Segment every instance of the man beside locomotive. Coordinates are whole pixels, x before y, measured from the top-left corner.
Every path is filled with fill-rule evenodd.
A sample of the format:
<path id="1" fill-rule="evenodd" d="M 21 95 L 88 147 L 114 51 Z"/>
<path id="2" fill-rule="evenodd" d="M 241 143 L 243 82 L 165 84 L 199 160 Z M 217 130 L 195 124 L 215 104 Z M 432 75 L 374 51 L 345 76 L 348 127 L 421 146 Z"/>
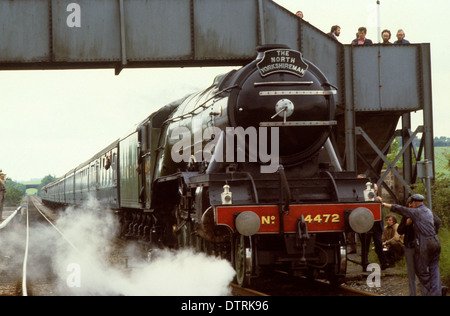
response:
<path id="1" fill-rule="evenodd" d="M 415 267 L 415 262 L 414 264 L 415 256 L 415 235 L 413 227 L 413 223 L 411 219 L 403 215 L 401 222 L 398 227 L 398 233 L 404 236 L 404 245 L 405 257 L 408 275 L 409 283 L 409 296 L 417 296 L 417 287 Z M 420 290 L 422 296 L 426 296 L 427 291 L 424 286 L 420 282 Z M 412 207 L 411 195 L 407 200 L 406 205 L 409 209 Z"/>
<path id="2" fill-rule="evenodd" d="M 387 226 L 384 227 L 384 231 L 382 235 L 383 247 L 387 250 L 386 253 L 389 262 L 392 266 L 403 257 L 404 253 L 404 248 L 403 237 L 398 232 L 398 225 L 397 220 L 394 214 L 389 214 L 385 217 Z"/>
<path id="3" fill-rule="evenodd" d="M 441 247 L 440 241 L 436 233 L 436 227 L 440 226 L 441 221 L 437 216 L 433 215 L 432 211 L 423 204 L 424 198 L 421 194 L 415 194 L 411 196 L 412 204 L 412 208 L 408 208 L 394 204 L 382 203 L 383 206 L 395 212 L 412 219 L 414 223 L 415 241 L 415 265 L 416 273 L 421 283 L 427 290 L 430 296 L 442 296 L 439 267 Z"/>
<path id="4" fill-rule="evenodd" d="M 382 235 L 384 230 L 383 221 L 376 221 L 371 229 L 368 233 L 364 234 L 360 234 L 361 246 L 368 251 L 361 251 L 362 259 L 363 267 L 364 272 L 367 270 L 368 258 L 369 253 L 368 250 L 370 246 L 371 241 L 373 238 L 374 247 L 381 266 L 381 270 L 384 270 L 390 267 L 386 255 L 383 250 L 383 244 Z M 378 192 L 378 188 L 376 183 L 374 183 L 374 190 L 376 195 Z M 365 177 L 365 175 L 361 174 L 357 177 L 361 179 Z"/>
<path id="5" fill-rule="evenodd" d="M 6 191 L 5 183 L 4 178 L 5 180 L 5 174 L 0 169 L 0 221 L 3 221 L 2 212 L 3 214 L 3 204 Z"/>

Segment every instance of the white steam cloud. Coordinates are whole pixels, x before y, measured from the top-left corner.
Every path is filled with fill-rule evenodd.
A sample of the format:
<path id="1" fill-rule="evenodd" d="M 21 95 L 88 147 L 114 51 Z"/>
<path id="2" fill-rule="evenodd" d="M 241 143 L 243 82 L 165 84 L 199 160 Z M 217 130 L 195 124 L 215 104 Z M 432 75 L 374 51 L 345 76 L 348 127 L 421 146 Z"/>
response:
<path id="1" fill-rule="evenodd" d="M 136 253 L 140 252 L 132 246 L 127 250 L 132 270 L 124 270 L 121 266 L 112 265 L 107 259 L 112 250 L 111 246 L 113 238 L 117 235 L 119 227 L 117 219 L 112 212 L 100 208 L 97 202 L 91 199 L 84 208 L 68 208 L 58 220 L 57 225 L 78 250 L 75 250 L 63 241 L 59 245 L 55 259 L 55 270 L 60 278 L 67 281 L 60 288 L 61 294 L 88 295 L 143 295 L 147 296 L 166 295 L 182 295 L 197 296 L 210 295 L 217 296 L 230 294 L 229 284 L 234 276 L 234 271 L 228 261 L 187 250 L 182 250 L 175 252 L 168 250 L 157 251 L 156 259 L 149 263 Z"/>
<path id="2" fill-rule="evenodd" d="M 38 231 L 39 239 L 33 246 L 42 248 L 38 251 L 44 256 L 48 266 L 48 257 L 51 257 L 53 274 L 57 275 L 58 287 L 54 295 L 114 295 L 137 296 L 214 296 L 231 295 L 230 285 L 235 273 L 229 262 L 225 260 L 200 253 L 195 253 L 190 249 L 176 251 L 168 250 L 158 250 L 149 264 L 135 244 L 126 249 L 129 268 L 125 268 L 125 262 L 117 263 L 111 263 L 111 254 L 118 250 L 112 246 L 119 228 L 118 220 L 111 210 L 101 209 L 96 201 L 90 200 L 83 208 L 70 207 L 61 213 L 56 225 L 76 248 L 71 247 L 68 242 L 55 234 L 53 228 L 44 229 L 42 223 L 34 229 Z M 43 264 L 40 268 L 32 269 L 34 274 L 39 275 L 43 268 Z M 125 258 L 123 253 L 115 257 Z"/>

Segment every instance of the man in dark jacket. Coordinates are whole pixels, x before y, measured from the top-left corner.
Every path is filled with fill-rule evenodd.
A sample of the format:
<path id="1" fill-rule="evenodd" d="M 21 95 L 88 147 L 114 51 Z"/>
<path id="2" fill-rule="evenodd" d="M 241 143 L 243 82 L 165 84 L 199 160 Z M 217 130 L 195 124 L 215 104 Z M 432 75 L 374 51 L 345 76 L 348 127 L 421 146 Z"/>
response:
<path id="1" fill-rule="evenodd" d="M 338 40 L 339 35 L 340 37 L 341 27 L 337 25 L 335 25 L 331 27 L 331 29 L 330 33 L 327 33 L 328 36 L 335 40 Z"/>
<path id="2" fill-rule="evenodd" d="M 407 267 L 408 276 L 409 282 L 409 296 L 417 296 L 417 286 L 416 279 L 415 262 L 414 264 L 415 256 L 415 236 L 412 219 L 405 216 L 403 216 L 398 228 L 398 233 L 404 236 L 405 255 L 405 259 Z M 421 295 L 424 296 L 428 293 L 425 288 L 420 282 Z M 412 207 L 412 202 L 411 197 L 409 197 L 406 204 L 408 208 Z"/>
<path id="3" fill-rule="evenodd" d="M 430 296 L 442 296 L 439 267 L 441 247 L 440 241 L 436 233 L 442 221 L 430 211 L 423 203 L 424 197 L 418 193 L 411 196 L 412 204 L 412 209 L 398 205 L 391 205 L 383 202 L 383 206 L 395 212 L 412 219 L 415 236 L 415 265 L 416 273 L 421 283 L 426 289 Z"/>
<path id="4" fill-rule="evenodd" d="M 393 43 L 395 44 L 410 44 L 410 42 L 409 41 L 405 39 L 405 32 L 401 29 L 399 30 L 398 30 L 397 34 L 397 38 L 398 40 Z"/>
<path id="5" fill-rule="evenodd" d="M 366 38 L 367 30 L 368 29 L 364 27 L 360 27 L 358 30 L 358 38 L 352 41 L 352 45 L 372 45 L 373 43 L 371 40 Z"/>

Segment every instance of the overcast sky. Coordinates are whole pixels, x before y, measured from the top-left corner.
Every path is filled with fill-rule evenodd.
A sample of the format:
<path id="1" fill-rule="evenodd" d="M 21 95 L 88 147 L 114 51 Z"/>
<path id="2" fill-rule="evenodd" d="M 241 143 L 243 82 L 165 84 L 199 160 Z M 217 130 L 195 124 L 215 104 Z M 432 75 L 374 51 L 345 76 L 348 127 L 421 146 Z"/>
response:
<path id="1" fill-rule="evenodd" d="M 11 178 L 18 181 L 44 177 L 49 174 L 59 176 L 88 159 L 100 150 L 124 135 L 138 123 L 160 107 L 187 94 L 208 87 L 216 75 L 226 72 L 233 68 L 144 69 L 125 69 L 116 77 L 113 70 L 21 71 L 0 71 L 0 168 Z M 447 32 L 445 25 L 450 9 L 450 0 L 431 0 L 426 2 L 415 0 L 381 0 L 381 29 L 388 28 L 394 35 L 399 27 L 405 30 L 407 39 L 414 43 L 431 43 L 432 57 L 434 124 L 435 136 L 450 136 L 450 116 L 447 106 L 450 71 L 449 62 L 450 41 L 444 36 Z M 309 1 L 293 0 L 276 0 L 277 3 L 294 13 L 298 10 L 304 11 L 304 19 L 325 32 L 329 32 L 332 25 L 337 24 L 342 28 L 339 40 L 343 43 L 350 44 L 359 26 L 367 26 L 368 32 L 367 37 L 377 43 L 377 9 L 376 0 Z M 421 124 L 421 112 L 414 120 L 414 124 Z"/>

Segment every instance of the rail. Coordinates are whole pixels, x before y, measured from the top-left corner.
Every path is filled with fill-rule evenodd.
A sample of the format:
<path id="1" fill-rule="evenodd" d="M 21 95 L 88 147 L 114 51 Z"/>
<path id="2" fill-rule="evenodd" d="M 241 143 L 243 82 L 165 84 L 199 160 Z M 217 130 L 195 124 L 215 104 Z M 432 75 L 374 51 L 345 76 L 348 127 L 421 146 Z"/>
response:
<path id="1" fill-rule="evenodd" d="M 26 236 L 25 251 L 23 263 L 22 280 L 22 296 L 28 296 L 27 285 L 27 265 L 28 261 L 29 243 L 29 218 L 28 205 L 28 201 L 27 199 L 26 210 Z"/>
<path id="2" fill-rule="evenodd" d="M 32 205 L 41 216 L 54 228 L 69 245 L 79 253 L 80 253 L 79 249 L 56 227 L 47 217 L 41 209 L 36 203 L 34 199 L 30 197 L 24 205 L 17 209 L 15 213 L 16 213 L 22 208 L 25 209 L 24 215 L 26 215 L 26 238 L 25 251 L 23 263 L 22 274 L 22 296 L 28 296 L 27 275 L 28 256 L 29 248 L 30 232 L 29 221 L 29 204 L 31 201 Z M 16 215 L 14 214 L 9 217 L 11 218 Z"/>
<path id="3" fill-rule="evenodd" d="M 0 230 L 6 228 L 8 225 L 21 209 L 22 207 L 23 206 L 19 206 L 7 219 L 0 224 Z"/>
<path id="4" fill-rule="evenodd" d="M 45 216 L 44 212 L 42 212 L 41 208 L 36 205 L 35 201 L 32 197 L 31 200 L 31 201 L 36 209 L 45 220 L 53 227 L 68 244 L 79 254 L 81 254 L 80 250 L 71 242 L 59 228 L 52 223 L 52 221 Z"/>

